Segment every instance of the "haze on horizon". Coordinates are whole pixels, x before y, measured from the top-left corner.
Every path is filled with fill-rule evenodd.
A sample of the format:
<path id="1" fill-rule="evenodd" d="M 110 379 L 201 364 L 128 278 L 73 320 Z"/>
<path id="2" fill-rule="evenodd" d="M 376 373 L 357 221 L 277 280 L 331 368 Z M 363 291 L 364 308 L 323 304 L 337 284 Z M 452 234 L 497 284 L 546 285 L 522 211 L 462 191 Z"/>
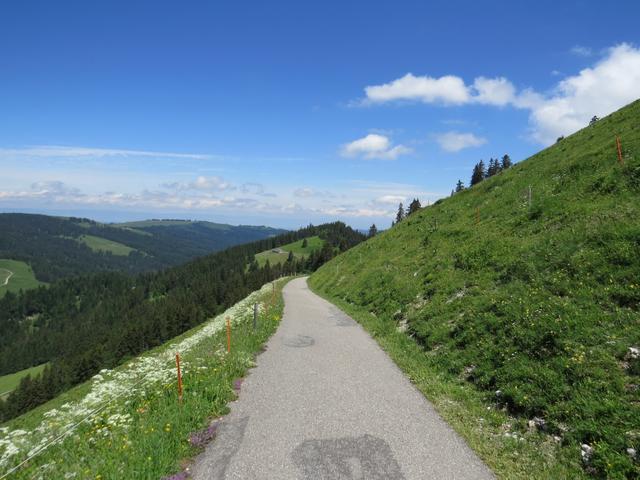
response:
<path id="1" fill-rule="evenodd" d="M 607 5 L 575 0 L 559 4 L 547 0 L 514 8 L 512 2 L 491 2 L 490 6 L 458 0 L 442 2 L 348 2 L 252 4 L 195 2 L 186 6 L 164 2 L 78 2 L 5 3 L 1 7 L 0 56 L 3 60 L 0 81 L 0 210 L 83 216 L 105 221 L 172 217 L 290 228 L 339 219 L 357 228 L 389 225 L 399 204 L 418 197 L 424 204 L 448 195 L 459 178 L 467 184 L 475 162 L 508 154 L 517 162 L 585 126 L 593 115 L 604 116 L 640 97 L 640 41 L 635 31 L 640 5 L 626 0 Z"/>

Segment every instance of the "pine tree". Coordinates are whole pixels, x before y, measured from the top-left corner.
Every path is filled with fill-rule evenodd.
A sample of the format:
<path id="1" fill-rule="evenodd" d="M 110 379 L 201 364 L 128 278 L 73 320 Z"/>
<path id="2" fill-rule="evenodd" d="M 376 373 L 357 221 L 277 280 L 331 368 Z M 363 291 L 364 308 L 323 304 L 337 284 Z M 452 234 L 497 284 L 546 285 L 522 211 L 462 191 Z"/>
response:
<path id="1" fill-rule="evenodd" d="M 403 206 L 402 202 L 401 204 L 400 202 L 395 222 L 396 224 L 400 222 L 404 219 L 405 214 Z"/>
<path id="2" fill-rule="evenodd" d="M 415 198 L 410 204 L 407 211 L 407 216 L 408 216 L 416 212 L 421 208 L 421 204 L 419 200 L 420 199 Z"/>
<path id="3" fill-rule="evenodd" d="M 502 157 L 501 168 L 503 170 L 505 170 L 509 168 L 513 165 L 512 161 L 507 153 Z"/>
<path id="4" fill-rule="evenodd" d="M 473 171 L 470 183 L 470 186 L 473 186 L 481 182 L 485 177 L 485 166 L 483 161 L 482 160 L 477 164 L 475 165 Z"/>
<path id="5" fill-rule="evenodd" d="M 486 173 L 485 178 L 488 178 L 494 175 L 495 175 L 496 171 L 495 163 L 493 158 L 490 158 L 488 165 L 488 167 Z"/>
<path id="6" fill-rule="evenodd" d="M 464 183 L 460 180 L 459 179 L 456 185 L 455 191 L 456 193 L 464 190 L 465 188 Z"/>
<path id="7" fill-rule="evenodd" d="M 295 259 L 294 255 L 292 251 L 289 251 L 289 254 L 287 260 L 288 263 L 292 263 Z"/>
<path id="8" fill-rule="evenodd" d="M 308 244 L 307 238 L 304 238 L 302 244 L 301 248 L 307 248 Z"/>
<path id="9" fill-rule="evenodd" d="M 370 237 L 368 238 L 374 237 L 377 233 L 377 228 L 375 224 L 372 224 L 369 230 L 368 236 Z"/>

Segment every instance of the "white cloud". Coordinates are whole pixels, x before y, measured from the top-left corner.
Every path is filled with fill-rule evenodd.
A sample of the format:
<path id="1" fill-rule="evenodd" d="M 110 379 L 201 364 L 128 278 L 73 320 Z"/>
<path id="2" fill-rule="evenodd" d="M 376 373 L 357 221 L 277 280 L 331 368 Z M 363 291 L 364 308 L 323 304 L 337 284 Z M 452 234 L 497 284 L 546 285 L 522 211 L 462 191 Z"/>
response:
<path id="1" fill-rule="evenodd" d="M 551 144 L 558 136 L 572 133 L 586 126 L 593 115 L 604 116 L 639 98 L 640 94 L 640 50 L 628 44 L 622 44 L 608 50 L 607 55 L 592 67 L 584 69 L 574 76 L 567 77 L 558 84 L 551 95 L 531 108 L 530 120 L 533 138 L 543 144 Z"/>
<path id="2" fill-rule="evenodd" d="M 204 176 L 198 176 L 195 181 L 187 183 L 175 182 L 162 184 L 162 186 L 169 189 L 183 191 L 195 190 L 204 191 L 215 191 L 234 190 L 235 188 L 232 184 L 217 176 L 212 176 L 208 177 Z"/>
<path id="3" fill-rule="evenodd" d="M 93 148 L 70 146 L 60 146 L 44 145 L 42 146 L 34 146 L 18 149 L 0 149 L 0 157 L 10 157 L 20 156 L 54 158 L 74 158 L 89 157 L 93 158 L 112 157 L 146 157 L 169 158 L 200 159 L 212 159 L 212 155 L 166 152 L 116 149 Z"/>
<path id="4" fill-rule="evenodd" d="M 588 57 L 592 56 L 593 52 L 591 48 L 583 46 L 577 45 L 570 49 L 570 53 L 577 56 L 584 57 Z"/>
<path id="5" fill-rule="evenodd" d="M 382 85 L 365 87 L 366 103 L 382 103 L 404 100 L 451 105 L 476 104 L 499 106 L 511 105 L 516 108 L 529 110 L 530 137 L 539 143 L 548 145 L 561 135 L 568 135 L 587 125 L 593 115 L 604 116 L 639 98 L 640 94 L 640 49 L 628 44 L 621 44 L 606 51 L 604 57 L 592 66 L 581 71 L 576 75 L 564 78 L 549 93 L 543 94 L 530 89 L 524 89 L 518 92 L 512 83 L 504 77 L 488 78 L 479 76 L 468 87 L 460 77 L 447 76 L 436 79 L 427 76 L 417 77 L 411 74 Z M 584 47 L 574 47 L 574 53 L 584 55 L 592 52 Z"/>
<path id="6" fill-rule="evenodd" d="M 437 134 L 434 136 L 436 141 L 443 150 L 449 152 L 457 152 L 467 148 L 476 147 L 486 144 L 488 142 L 485 138 L 476 136 L 472 133 L 465 133 L 453 131 Z"/>
<path id="7" fill-rule="evenodd" d="M 413 152 L 410 148 L 400 145 L 392 146 L 388 136 L 372 133 L 364 137 L 356 140 L 347 144 L 342 147 L 341 154 L 346 157 L 361 157 L 367 159 L 377 159 L 394 160 L 401 155 L 407 154 Z"/>
<path id="8" fill-rule="evenodd" d="M 516 90 L 512 83 L 504 77 L 491 78 L 479 77 L 474 80 L 473 88 L 474 94 L 472 98 L 474 102 L 482 104 L 501 106 L 507 105 L 515 99 Z"/>
<path id="9" fill-rule="evenodd" d="M 462 79 L 458 77 L 449 75 L 438 78 L 426 76 L 416 76 L 409 73 L 404 76 L 385 84 L 365 87 L 367 101 L 373 103 L 380 103 L 401 100 L 416 100 L 428 103 L 440 102 L 446 104 L 462 104 L 469 101 L 469 92 Z"/>

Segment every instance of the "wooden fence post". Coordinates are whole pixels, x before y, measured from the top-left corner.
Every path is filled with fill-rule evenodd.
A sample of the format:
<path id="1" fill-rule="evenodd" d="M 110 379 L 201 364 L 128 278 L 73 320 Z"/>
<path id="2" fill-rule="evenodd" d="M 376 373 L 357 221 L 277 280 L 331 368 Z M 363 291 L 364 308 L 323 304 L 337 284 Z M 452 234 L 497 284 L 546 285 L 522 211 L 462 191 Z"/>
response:
<path id="1" fill-rule="evenodd" d="M 616 140 L 617 152 L 618 160 L 621 165 L 624 165 L 624 161 L 622 153 L 621 144 L 621 142 L 619 136 L 616 136 Z"/>

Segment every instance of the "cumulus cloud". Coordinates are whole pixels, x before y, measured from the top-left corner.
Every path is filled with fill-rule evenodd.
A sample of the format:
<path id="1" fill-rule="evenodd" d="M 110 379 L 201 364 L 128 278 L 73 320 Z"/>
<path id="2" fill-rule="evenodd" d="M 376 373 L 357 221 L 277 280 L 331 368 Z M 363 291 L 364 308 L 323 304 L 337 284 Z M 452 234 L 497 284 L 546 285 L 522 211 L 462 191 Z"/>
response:
<path id="1" fill-rule="evenodd" d="M 476 136 L 472 133 L 465 133 L 454 131 L 450 131 L 434 135 L 436 142 L 438 143 L 442 150 L 454 153 L 467 148 L 476 147 L 486 144 L 488 142 L 485 138 Z"/>
<path id="2" fill-rule="evenodd" d="M 388 136 L 372 133 L 364 137 L 356 140 L 347 144 L 342 147 L 341 154 L 346 157 L 359 157 L 367 159 L 375 159 L 394 160 L 400 156 L 405 154 L 412 153 L 411 149 L 402 145 L 397 145 L 393 146 Z"/>
<path id="3" fill-rule="evenodd" d="M 516 96 L 516 90 L 514 86 L 510 81 L 503 77 L 491 78 L 479 77 L 474 80 L 472 90 L 473 92 L 472 101 L 482 104 L 490 105 L 503 106 L 513 102 Z"/>
<path id="4" fill-rule="evenodd" d="M 530 137 L 539 143 L 548 145 L 561 135 L 568 135 L 585 126 L 593 115 L 604 116 L 640 97 L 640 49 L 624 43 L 607 50 L 604 56 L 590 68 L 585 68 L 576 75 L 564 78 L 549 93 L 540 93 L 528 88 L 518 91 L 510 81 L 503 77 L 487 78 L 478 76 L 469 86 L 459 77 L 449 75 L 438 79 L 427 76 L 416 76 L 409 74 L 385 84 L 365 87 L 366 98 L 364 103 L 377 104 L 402 100 L 449 105 L 466 105 L 473 104 L 512 107 L 529 110 Z M 584 47 L 574 47 L 574 53 L 584 56 L 592 52 Z"/>
<path id="5" fill-rule="evenodd" d="M 404 76 L 385 84 L 365 87 L 366 99 L 372 103 L 378 103 L 401 100 L 418 100 L 427 103 L 440 102 L 446 104 L 459 104 L 466 103 L 469 99 L 469 92 L 462 79 L 458 77 L 449 75 L 437 78 L 426 76 L 414 76 L 411 72 Z"/>
<path id="6" fill-rule="evenodd" d="M 640 50 L 628 44 L 622 44 L 608 50 L 606 56 L 590 68 L 584 69 L 574 76 L 567 77 L 558 84 L 551 95 L 532 107 L 530 117 L 533 138 L 544 144 L 551 144 L 558 136 L 572 133 L 585 126 L 593 115 L 604 116 L 640 97 Z"/>

